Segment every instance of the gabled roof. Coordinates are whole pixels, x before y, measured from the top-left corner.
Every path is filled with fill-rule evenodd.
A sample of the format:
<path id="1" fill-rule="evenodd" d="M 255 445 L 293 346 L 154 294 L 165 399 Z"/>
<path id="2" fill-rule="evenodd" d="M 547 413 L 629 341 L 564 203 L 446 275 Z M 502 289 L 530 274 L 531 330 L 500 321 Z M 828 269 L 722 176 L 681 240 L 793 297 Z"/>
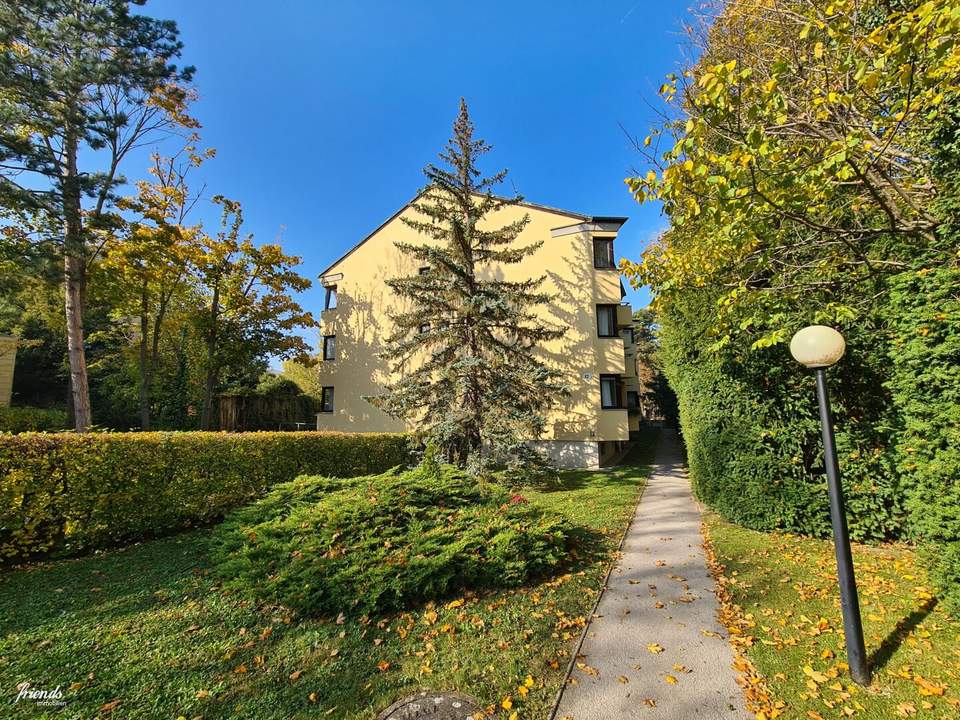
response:
<path id="1" fill-rule="evenodd" d="M 524 201 L 511 203 L 520 206 L 565 216 L 572 218 L 580 222 L 615 223 L 621 225 L 627 221 L 628 217 L 608 216 L 591 216 Z M 321 272 L 319 277 L 324 277 L 335 267 L 353 253 L 366 242 L 399 216 L 415 202 L 416 202 L 422 193 L 420 192 L 350 249 Z M 499 198 L 505 200 L 510 198 Z"/>

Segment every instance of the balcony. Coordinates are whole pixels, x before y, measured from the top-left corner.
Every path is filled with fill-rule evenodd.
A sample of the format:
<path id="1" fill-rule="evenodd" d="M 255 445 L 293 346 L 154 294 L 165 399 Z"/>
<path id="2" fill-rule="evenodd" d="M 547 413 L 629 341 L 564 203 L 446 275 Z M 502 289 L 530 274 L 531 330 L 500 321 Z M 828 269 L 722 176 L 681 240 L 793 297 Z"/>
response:
<path id="1" fill-rule="evenodd" d="M 596 372 L 606 374 L 623 374 L 625 367 L 625 355 L 623 342 L 621 338 L 604 339 L 597 345 L 597 361 Z"/>
<path id="2" fill-rule="evenodd" d="M 632 307 L 628 304 L 620 304 L 617 309 L 617 324 L 619 328 L 631 327 L 633 324 L 633 318 Z"/>

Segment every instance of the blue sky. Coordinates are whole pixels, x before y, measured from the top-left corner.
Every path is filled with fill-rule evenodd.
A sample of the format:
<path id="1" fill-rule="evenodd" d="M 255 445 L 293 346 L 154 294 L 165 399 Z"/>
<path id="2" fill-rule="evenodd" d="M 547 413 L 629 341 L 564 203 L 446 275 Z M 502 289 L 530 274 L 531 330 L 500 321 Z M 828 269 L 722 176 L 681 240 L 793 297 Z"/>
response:
<path id="1" fill-rule="evenodd" d="M 410 199 L 423 182 L 421 168 L 434 158 L 449 134 L 461 94 L 467 99 L 478 134 L 494 146 L 487 169 L 510 168 L 510 180 L 528 201 L 590 214 L 630 216 L 617 248 L 618 256 L 637 257 L 645 244 L 666 224 L 657 207 L 637 205 L 622 183 L 632 168 L 644 168 L 620 126 L 642 138 L 655 119 L 656 91 L 666 73 L 677 70 L 684 53 L 683 22 L 688 16 L 687 3 L 664 0 L 426 2 L 347 1 L 201 2 L 194 0 L 153 0 L 144 11 L 178 22 L 185 46 L 182 62 L 196 66 L 195 85 L 201 97 L 192 110 L 203 125 L 203 145 L 216 147 L 218 155 L 200 170 L 208 195 L 223 194 L 243 203 L 247 227 L 261 243 L 280 237 L 287 251 L 303 256 L 302 274 L 312 278 Z M 323 298 L 318 286 L 301 297 L 306 308 L 319 311 Z M 196 212 L 213 230 L 218 215 L 207 203 Z M 124 169 L 130 179 L 142 175 L 137 157 Z M 635 305 L 646 304 L 646 293 L 629 293 Z"/>

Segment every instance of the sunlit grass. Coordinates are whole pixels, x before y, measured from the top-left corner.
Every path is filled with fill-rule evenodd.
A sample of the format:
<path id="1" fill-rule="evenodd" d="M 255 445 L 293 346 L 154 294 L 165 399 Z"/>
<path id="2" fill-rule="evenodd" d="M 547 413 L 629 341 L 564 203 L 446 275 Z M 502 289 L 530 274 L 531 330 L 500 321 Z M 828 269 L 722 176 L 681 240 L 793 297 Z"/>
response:
<path id="1" fill-rule="evenodd" d="M 530 502 L 566 515 L 584 531 L 568 571 L 521 590 L 464 596 L 440 605 L 412 608 L 403 613 L 367 618 L 345 613 L 342 622 L 300 618 L 278 607 L 261 607 L 224 593 L 207 575 L 206 529 L 95 556 L 40 565 L 0 575 L 0 685 L 10 690 L 23 681 L 37 688 L 62 687 L 67 705 L 62 713 L 23 701 L 4 707 L 14 717 L 107 717 L 152 720 L 163 718 L 370 718 L 398 697 L 422 688 L 459 690 L 498 707 L 507 696 L 521 718 L 545 718 L 560 686 L 569 657 L 642 486 L 652 446 L 648 440 L 629 464 L 609 471 L 563 473 L 558 482 L 521 490 Z"/>
<path id="2" fill-rule="evenodd" d="M 766 681 L 772 701 L 783 701 L 782 717 L 814 720 L 847 717 L 882 720 L 904 717 L 955 719 L 960 716 L 960 621 L 953 619 L 936 603 L 914 550 L 904 545 L 854 546 L 854 557 L 868 654 L 873 668 L 874 680 L 868 689 L 852 684 L 844 664 L 845 654 L 832 542 L 786 535 L 766 534 L 743 529 L 711 515 L 706 521 L 717 558 L 725 567 L 726 587 L 748 624 L 747 631 L 754 639 L 746 652 Z"/>

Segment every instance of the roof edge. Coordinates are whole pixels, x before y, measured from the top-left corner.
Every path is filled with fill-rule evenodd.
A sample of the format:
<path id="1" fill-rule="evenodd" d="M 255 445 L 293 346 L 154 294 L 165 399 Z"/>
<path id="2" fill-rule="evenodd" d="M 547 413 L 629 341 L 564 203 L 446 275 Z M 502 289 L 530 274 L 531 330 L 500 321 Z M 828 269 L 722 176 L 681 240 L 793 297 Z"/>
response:
<path id="1" fill-rule="evenodd" d="M 615 223 L 622 226 L 628 219 L 627 217 L 599 216 L 592 216 L 525 201 L 518 201 L 510 202 L 510 198 L 494 195 L 498 199 L 507 201 L 515 205 L 569 217 L 577 220 L 581 223 L 586 222 L 594 222 Z M 336 260 L 323 270 L 318 276 L 322 278 L 327 275 L 337 266 L 386 226 L 398 217 L 424 194 L 421 191 Z M 477 195 L 485 195 L 482 193 L 473 193 Z"/>

